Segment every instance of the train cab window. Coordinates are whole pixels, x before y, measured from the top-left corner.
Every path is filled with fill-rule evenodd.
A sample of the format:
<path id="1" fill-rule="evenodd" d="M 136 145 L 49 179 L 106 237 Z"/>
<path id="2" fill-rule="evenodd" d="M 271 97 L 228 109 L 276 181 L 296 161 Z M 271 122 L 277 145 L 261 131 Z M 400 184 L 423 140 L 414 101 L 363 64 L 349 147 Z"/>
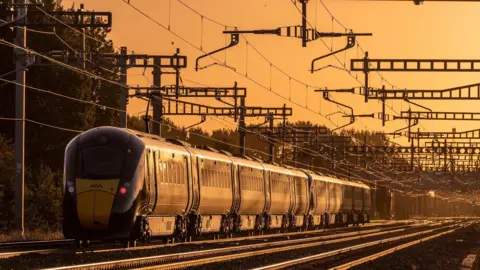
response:
<path id="1" fill-rule="evenodd" d="M 97 146 L 93 147 L 89 147 L 84 149 L 79 152 L 77 160 L 77 177 L 92 179 L 107 179 L 120 178 L 122 170 L 125 153 L 121 150 L 117 148 L 106 146 Z"/>

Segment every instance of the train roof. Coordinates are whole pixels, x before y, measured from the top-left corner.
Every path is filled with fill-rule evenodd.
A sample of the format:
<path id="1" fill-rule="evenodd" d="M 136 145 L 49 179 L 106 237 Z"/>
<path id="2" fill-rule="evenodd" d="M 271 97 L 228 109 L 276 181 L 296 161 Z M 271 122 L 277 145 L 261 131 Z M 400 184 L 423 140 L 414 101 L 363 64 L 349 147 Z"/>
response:
<path id="1" fill-rule="evenodd" d="M 319 173 L 286 165 L 279 165 L 262 162 L 258 159 L 240 156 L 234 156 L 227 152 L 208 147 L 193 147 L 188 143 L 177 140 L 167 140 L 159 136 L 146 133 L 130 129 L 120 129 L 128 132 L 144 141 L 147 145 L 155 147 L 161 147 L 167 151 L 180 152 L 184 154 L 193 153 L 201 158 L 205 158 L 215 160 L 231 163 L 233 162 L 239 165 L 258 169 L 272 171 L 296 176 L 304 178 L 308 178 L 307 173 L 311 176 L 312 180 L 330 182 L 349 186 L 353 186 L 362 188 L 369 189 L 368 185 L 358 182 L 343 179 L 339 179 L 332 176 Z"/>
<path id="2" fill-rule="evenodd" d="M 264 163 L 253 160 L 250 160 L 243 157 L 235 156 L 230 157 L 232 158 L 233 162 L 241 166 L 249 167 L 263 170 L 264 168 Z"/>
<path id="3" fill-rule="evenodd" d="M 198 158 L 204 159 L 202 158 L 213 160 L 217 160 L 222 162 L 231 163 L 233 162 L 229 155 L 224 154 L 226 153 L 219 152 L 214 149 L 208 150 L 210 149 L 206 149 L 191 147 L 193 148 L 189 148 L 193 154 L 194 153 Z"/>
<path id="4" fill-rule="evenodd" d="M 139 138 L 141 140 L 148 146 L 151 148 L 159 148 L 161 147 L 163 151 L 179 153 L 184 154 L 189 154 L 189 152 L 186 148 L 186 147 L 180 144 L 170 142 L 163 138 L 159 136 L 133 130 L 129 129 L 122 129 L 124 130 Z"/>
<path id="5" fill-rule="evenodd" d="M 306 172 L 307 173 L 311 175 L 313 180 L 319 181 L 323 181 L 333 183 L 345 185 L 349 186 L 353 186 L 363 188 L 369 189 L 370 188 L 366 185 L 362 183 L 357 182 L 344 179 L 335 178 L 330 176 L 326 176 L 316 172 L 305 170 Z"/>
<path id="6" fill-rule="evenodd" d="M 262 164 L 265 169 L 266 170 L 278 173 L 286 174 L 290 174 L 289 169 L 285 168 L 285 167 L 274 164 L 268 163 L 264 163 Z"/>

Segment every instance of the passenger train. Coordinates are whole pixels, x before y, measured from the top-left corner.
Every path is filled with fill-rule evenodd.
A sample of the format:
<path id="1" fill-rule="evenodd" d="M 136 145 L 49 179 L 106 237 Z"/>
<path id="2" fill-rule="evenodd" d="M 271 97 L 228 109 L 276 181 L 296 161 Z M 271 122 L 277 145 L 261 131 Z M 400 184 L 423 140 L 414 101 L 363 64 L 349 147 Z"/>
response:
<path id="1" fill-rule="evenodd" d="M 112 127 L 98 127 L 82 133 L 70 141 L 65 150 L 64 177 L 63 231 L 65 238 L 80 241 L 99 239 L 104 240 L 109 239 L 131 241 L 157 236 L 185 238 L 198 236 L 205 233 L 231 233 L 241 231 L 266 232 L 274 230 L 309 229 L 338 225 L 356 224 L 369 222 L 369 212 L 371 208 L 370 188 L 364 184 L 335 178 L 310 171 L 274 164 L 266 163 L 251 157 L 233 155 L 227 152 L 206 147 L 194 147 L 182 141 L 165 139 L 157 136 L 132 130 Z"/>

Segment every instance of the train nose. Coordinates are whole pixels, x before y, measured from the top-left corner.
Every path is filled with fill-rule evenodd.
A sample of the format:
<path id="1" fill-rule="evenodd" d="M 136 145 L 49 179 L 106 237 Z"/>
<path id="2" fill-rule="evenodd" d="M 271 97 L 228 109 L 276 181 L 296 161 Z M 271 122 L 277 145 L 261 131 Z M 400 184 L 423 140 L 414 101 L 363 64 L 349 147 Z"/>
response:
<path id="1" fill-rule="evenodd" d="M 80 224 L 83 228 L 94 229 L 107 229 L 109 224 L 111 210 L 119 183 L 119 179 L 102 180 L 82 179 L 76 179 L 76 196 L 78 217 Z"/>

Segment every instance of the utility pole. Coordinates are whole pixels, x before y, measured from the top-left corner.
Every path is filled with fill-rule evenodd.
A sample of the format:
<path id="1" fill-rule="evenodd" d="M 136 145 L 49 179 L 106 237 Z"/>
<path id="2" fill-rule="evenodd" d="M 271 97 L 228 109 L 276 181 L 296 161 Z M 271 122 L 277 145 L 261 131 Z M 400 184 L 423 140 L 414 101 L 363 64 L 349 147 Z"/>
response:
<path id="1" fill-rule="evenodd" d="M 84 29 L 87 27 L 111 27 L 112 23 L 112 14 L 109 12 L 85 12 L 82 5 L 80 10 L 74 11 L 55 11 L 31 10 L 28 14 L 40 20 L 36 20 L 27 18 L 27 12 L 29 6 L 36 6 L 39 4 L 28 4 L 26 0 L 12 0 L 12 5 L 15 9 L 6 11 L 11 14 L 11 20 L 8 24 L 16 27 L 16 35 L 14 43 L 20 48 L 14 49 L 15 57 L 16 75 L 15 98 L 15 117 L 17 120 L 15 124 L 15 218 L 14 224 L 15 228 L 23 234 L 24 230 L 24 168 L 25 162 L 24 158 L 25 136 L 25 93 L 26 73 L 25 68 L 28 60 L 26 51 L 22 48 L 27 48 L 27 27 L 30 28 L 40 27 L 41 28 L 67 25 L 68 27 Z M 80 58 L 85 64 L 85 42 L 83 41 L 81 45 L 81 50 L 80 55 L 76 54 L 76 59 Z M 70 19 L 65 23 L 58 20 L 48 20 L 47 17 L 54 17 L 65 16 Z M 90 20 L 82 20 L 87 16 Z M 82 31 L 83 35 L 86 32 Z"/>
<path id="2" fill-rule="evenodd" d="M 23 236 L 24 230 L 24 167 L 25 163 L 24 157 L 25 135 L 25 89 L 26 75 L 24 67 L 26 58 L 25 53 L 22 49 L 15 49 L 16 72 L 15 101 L 15 117 L 17 120 L 15 123 L 15 161 L 16 165 L 15 182 L 15 227 Z M 26 47 L 26 32 L 27 26 L 23 27 L 16 27 L 16 33 L 15 44 L 23 48 Z M 13 4 L 17 13 L 16 18 L 12 18 L 12 20 L 26 16 L 27 10 L 26 0 L 14 0 Z"/>
<path id="3" fill-rule="evenodd" d="M 122 110 L 119 115 L 120 115 L 120 127 L 123 128 L 127 128 L 127 112 L 126 114 L 127 107 L 128 89 L 121 87 L 120 96 L 120 109 Z M 127 47 L 121 47 L 120 54 L 119 62 L 120 72 L 120 84 L 123 85 L 127 85 Z"/>
<path id="4" fill-rule="evenodd" d="M 269 125 L 270 133 L 268 137 L 269 147 L 269 161 L 273 163 L 275 159 L 274 154 L 275 156 L 275 145 L 273 140 L 272 135 L 274 131 L 274 119 L 273 115 L 270 115 L 269 118 Z"/>
<path id="5" fill-rule="evenodd" d="M 162 112 L 162 105 L 163 103 L 160 99 L 159 103 L 154 103 L 152 104 L 153 108 L 153 116 L 152 129 L 152 133 L 156 135 L 161 135 L 161 126 L 162 116 L 161 118 Z M 161 87 L 161 78 L 162 72 L 160 66 L 161 63 L 160 58 L 154 58 L 153 60 L 154 65 L 152 75 L 153 73 L 153 81 L 154 87 Z M 147 108 L 147 113 L 145 114 L 148 114 L 148 109 L 150 108 Z M 160 95 L 159 98 L 162 98 L 162 95 Z"/>
<path id="6" fill-rule="evenodd" d="M 245 156 L 245 143 L 246 131 L 245 116 L 246 112 L 245 101 L 245 97 L 241 97 L 240 100 L 240 109 L 239 128 L 239 137 L 240 143 L 239 141 L 240 149 L 240 154 L 243 156 Z"/>
<path id="7" fill-rule="evenodd" d="M 307 6 L 308 0 L 300 0 L 300 1 L 302 5 L 302 46 L 305 47 L 307 46 L 308 37 L 307 35 L 308 31 L 307 26 Z"/>
<path id="8" fill-rule="evenodd" d="M 368 102 L 369 92 L 369 65 L 368 58 L 369 60 L 369 55 L 368 51 L 365 52 L 364 63 L 364 70 L 363 70 L 365 77 L 365 89 L 364 96 L 366 104 Z"/>
<path id="9" fill-rule="evenodd" d="M 285 157 L 286 157 L 285 153 L 285 149 L 286 131 L 286 104 L 284 104 L 283 109 L 283 116 L 282 133 L 282 163 L 285 164 Z"/>

